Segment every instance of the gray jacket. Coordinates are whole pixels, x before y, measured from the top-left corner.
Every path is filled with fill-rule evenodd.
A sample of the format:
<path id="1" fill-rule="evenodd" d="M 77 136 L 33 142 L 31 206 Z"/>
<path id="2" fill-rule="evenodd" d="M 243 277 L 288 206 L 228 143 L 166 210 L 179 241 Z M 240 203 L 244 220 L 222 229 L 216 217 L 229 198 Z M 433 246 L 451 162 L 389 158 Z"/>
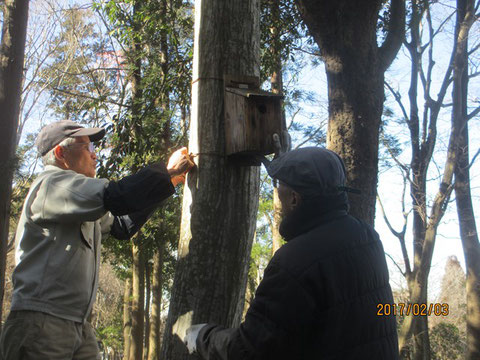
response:
<path id="1" fill-rule="evenodd" d="M 97 292 L 102 236 L 111 232 L 118 238 L 128 238 L 131 234 L 132 222 L 128 216 L 113 216 L 105 207 L 104 202 L 109 180 L 90 178 L 69 170 L 63 170 L 54 166 L 46 166 L 45 171 L 34 181 L 26 198 L 16 233 L 16 267 L 12 276 L 14 288 L 13 292 L 11 310 L 29 310 L 45 312 L 58 317 L 83 323 L 91 311 Z M 156 173 L 156 178 L 162 178 L 161 186 L 168 187 L 168 195 L 174 192 L 168 176 Z M 135 231 L 147 220 L 148 216 L 143 216 Z M 151 177 L 148 181 L 152 183 Z"/>

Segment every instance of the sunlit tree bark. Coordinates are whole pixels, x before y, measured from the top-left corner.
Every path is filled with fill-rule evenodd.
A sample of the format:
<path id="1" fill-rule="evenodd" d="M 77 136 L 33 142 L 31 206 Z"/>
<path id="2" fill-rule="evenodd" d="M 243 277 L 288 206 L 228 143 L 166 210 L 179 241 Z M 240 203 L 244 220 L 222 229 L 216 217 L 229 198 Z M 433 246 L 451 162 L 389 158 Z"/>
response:
<path id="1" fill-rule="evenodd" d="M 229 326 L 239 325 L 241 319 L 248 268 L 248 263 L 255 227 L 259 188 L 259 167 L 241 167 L 224 157 L 225 135 L 223 113 L 224 75 L 259 76 L 259 2 L 255 0 L 236 1 L 232 0 L 197 0 L 195 5 L 195 39 L 194 62 L 189 150 L 200 155 L 196 158 L 197 168 L 188 175 L 184 195 L 181 231 L 176 271 L 162 351 L 163 359 L 189 359 L 185 346 L 182 342 L 186 329 L 193 323 L 213 322 Z"/>
<path id="2" fill-rule="evenodd" d="M 384 99 L 384 73 L 395 57 L 402 43 L 404 36 L 405 12 L 405 0 L 391 0 L 389 30 L 382 47 L 377 45 L 377 25 L 379 18 L 379 12 L 384 2 L 380 0 L 358 1 L 296 0 L 303 18 L 320 49 L 321 55 L 325 64 L 328 85 L 329 109 L 329 120 L 327 138 L 327 147 L 340 155 L 345 163 L 348 176 L 348 182 L 351 187 L 361 190 L 362 194 L 350 196 L 351 214 L 372 224 L 374 220 L 377 180 L 379 131 Z"/>

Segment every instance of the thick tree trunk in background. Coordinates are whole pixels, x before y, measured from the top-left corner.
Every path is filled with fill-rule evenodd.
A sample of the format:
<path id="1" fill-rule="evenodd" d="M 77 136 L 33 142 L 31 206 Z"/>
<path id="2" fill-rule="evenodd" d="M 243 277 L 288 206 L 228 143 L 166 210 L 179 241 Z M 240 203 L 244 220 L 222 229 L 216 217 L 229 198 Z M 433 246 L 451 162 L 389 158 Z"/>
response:
<path id="1" fill-rule="evenodd" d="M 224 157 L 225 140 L 223 107 L 224 89 L 223 78 L 225 74 L 234 75 L 259 76 L 259 0 L 197 0 L 196 7 L 194 65 L 192 94 L 192 113 L 189 148 L 191 152 L 200 154 L 196 159 L 197 167 L 188 175 L 184 195 L 181 234 L 178 252 L 178 260 L 165 335 L 162 347 L 162 358 L 180 360 L 189 358 L 185 345 L 181 342 L 187 329 L 191 324 L 213 322 L 227 326 L 237 326 L 241 320 L 247 276 L 249 258 L 255 227 L 259 189 L 259 167 L 239 167 Z"/>
<path id="2" fill-rule="evenodd" d="M 131 337 L 132 337 L 130 346 L 129 359 L 132 360 L 142 360 L 143 356 L 144 319 L 144 267 L 145 269 L 143 251 L 137 244 L 133 244 L 132 249 L 132 254 L 133 258 L 132 265 L 132 279 L 131 314 L 132 320 Z M 137 237 L 141 236 L 140 232 Z"/>
<path id="3" fill-rule="evenodd" d="M 460 232 L 466 265 L 467 317 L 467 349 L 466 360 L 480 359 L 480 246 L 472 202 L 469 166 L 469 138 L 467 118 L 468 78 L 468 53 L 467 38 L 464 45 L 457 50 L 458 64 L 455 68 L 455 72 L 459 72 L 455 78 L 458 82 L 458 100 L 454 102 L 454 113 L 457 113 L 457 120 L 460 131 L 458 145 L 458 158 L 455 170 L 455 188 L 457 211 L 459 220 Z M 461 21 L 472 16 L 474 5 L 474 0 L 457 0 L 457 18 Z"/>
<path id="4" fill-rule="evenodd" d="M 162 293 L 163 275 L 162 271 L 163 267 L 163 260 L 164 244 L 158 248 L 158 249 L 153 258 L 153 275 L 152 300 L 150 322 L 149 347 L 148 354 L 148 360 L 155 360 L 159 359 L 160 345 L 160 319 L 161 307 Z"/>
<path id="5" fill-rule="evenodd" d="M 0 112 L 1 116 L 0 127 L 0 253 L 0 331 L 1 325 L 5 279 L 7 246 L 9 235 L 9 217 L 12 182 L 15 163 L 15 151 L 17 140 L 17 132 L 23 75 L 24 55 L 28 17 L 28 10 L 29 0 L 5 0 L 3 7 L 3 25 L 0 49 Z"/>
<path id="6" fill-rule="evenodd" d="M 381 47 L 377 47 L 377 23 L 379 13 L 383 0 L 361 1 L 296 0 L 303 18 L 320 49 L 325 65 L 328 84 L 329 106 L 329 122 L 327 138 L 327 147 L 340 155 L 345 162 L 349 186 L 361 190 L 361 195 L 350 196 L 350 213 L 355 216 L 373 225 L 375 212 L 378 160 L 378 138 L 384 98 L 384 73 L 395 57 L 401 45 L 404 35 L 405 13 L 405 4 L 403 0 L 392 0 L 390 31 Z"/>
<path id="7" fill-rule="evenodd" d="M 123 331 L 124 347 L 123 352 L 125 360 L 128 360 L 129 358 L 131 339 L 131 324 L 132 326 L 131 307 L 132 283 L 131 278 L 126 278 L 125 282 L 123 302 Z"/>

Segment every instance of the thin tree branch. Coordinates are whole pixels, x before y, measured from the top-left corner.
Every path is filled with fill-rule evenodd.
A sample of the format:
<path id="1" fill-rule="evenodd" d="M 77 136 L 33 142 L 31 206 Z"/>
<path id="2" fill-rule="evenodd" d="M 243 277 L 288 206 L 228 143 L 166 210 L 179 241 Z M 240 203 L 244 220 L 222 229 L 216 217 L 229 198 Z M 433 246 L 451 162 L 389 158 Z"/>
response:
<path id="1" fill-rule="evenodd" d="M 309 141 L 313 139 L 317 133 L 319 133 L 322 129 L 322 128 L 320 125 L 313 133 L 297 146 L 296 147 L 297 150 L 299 148 L 308 142 Z"/>
<path id="2" fill-rule="evenodd" d="M 471 168 L 475 161 L 478 156 L 479 156 L 480 152 L 480 148 L 479 148 L 476 153 L 473 157 L 468 167 L 469 168 Z"/>
<path id="3" fill-rule="evenodd" d="M 84 94 L 71 92 L 67 90 L 56 88 L 58 87 L 52 87 L 52 90 L 59 92 L 76 97 L 93 100 L 96 101 L 100 101 L 100 100 L 105 103 L 108 103 L 122 107 L 130 108 L 130 106 L 125 104 L 120 103 L 110 100 L 101 99 L 90 96 Z"/>
<path id="4" fill-rule="evenodd" d="M 395 237 L 400 238 L 401 235 L 400 232 L 396 231 L 391 224 L 385 211 L 384 208 L 383 204 L 379 195 L 377 195 L 377 200 L 380 206 L 382 212 L 383 218 L 387 226 L 392 233 Z"/>
<path id="5" fill-rule="evenodd" d="M 400 93 L 395 91 L 390 85 L 389 83 L 385 81 L 384 83 L 385 85 L 392 94 L 394 97 L 402 112 L 404 118 L 407 123 L 407 125 L 410 121 L 405 107 L 402 102 Z"/>
<path id="6" fill-rule="evenodd" d="M 390 258 L 394 265 L 397 267 L 401 274 L 405 277 L 406 275 L 405 273 L 401 268 L 396 262 L 391 255 L 385 252 L 385 255 Z"/>
<path id="7" fill-rule="evenodd" d="M 472 119 L 473 118 L 478 115 L 479 112 L 480 114 L 480 106 L 478 107 L 469 114 L 467 116 L 467 121 Z"/>
<path id="8" fill-rule="evenodd" d="M 472 54 L 480 48 L 480 43 L 478 44 L 471 49 L 470 50 L 468 53 L 468 56 L 472 55 Z"/>
<path id="9" fill-rule="evenodd" d="M 480 72 L 476 72 L 472 73 L 468 75 L 469 79 L 475 78 L 476 77 L 480 75 Z"/>
<path id="10" fill-rule="evenodd" d="M 377 199 L 380 205 L 383 217 L 388 227 L 394 236 L 396 236 L 400 243 L 400 244 L 405 265 L 405 271 L 400 270 L 404 277 L 411 274 L 410 262 L 409 258 L 405 243 L 405 237 L 408 213 L 407 215 L 404 211 L 404 224 L 401 232 L 395 231 L 388 218 L 384 209 L 383 204 L 381 200 L 379 195 L 377 195 Z M 402 205 L 404 205 L 404 192 L 402 195 Z M 404 184 L 404 190 L 406 187 L 404 182 Z"/>

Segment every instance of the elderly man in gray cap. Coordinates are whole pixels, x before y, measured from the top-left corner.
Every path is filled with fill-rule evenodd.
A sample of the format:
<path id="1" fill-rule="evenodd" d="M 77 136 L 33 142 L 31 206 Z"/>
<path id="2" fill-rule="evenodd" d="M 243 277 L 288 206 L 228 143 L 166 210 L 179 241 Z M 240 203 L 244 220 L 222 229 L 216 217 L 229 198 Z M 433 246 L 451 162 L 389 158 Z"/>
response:
<path id="1" fill-rule="evenodd" d="M 279 181 L 278 194 L 283 208 L 283 218 L 279 230 L 287 243 L 277 251 L 265 270 L 264 277 L 259 286 L 243 323 L 237 328 L 227 328 L 214 324 L 198 324 L 189 328 L 184 340 L 189 352 L 197 352 L 201 359 L 243 360 L 254 359 L 297 360 L 338 359 L 393 360 L 398 358 L 398 345 L 395 316 L 378 316 L 378 304 L 393 303 L 385 257 L 381 241 L 372 227 L 348 214 L 348 200 L 346 191 L 353 191 L 345 186 L 345 166 L 337 154 L 323 148 L 299 148 L 283 154 L 266 166 L 269 175 Z"/>
<path id="2" fill-rule="evenodd" d="M 135 174 L 116 181 L 95 178 L 97 159 L 92 142 L 100 140 L 105 134 L 104 128 L 85 128 L 72 121 L 59 121 L 43 128 L 37 138 L 36 145 L 46 168 L 33 182 L 24 203 L 16 234 L 16 266 L 12 275 L 13 289 L 11 310 L 2 333 L 0 343 L 0 358 L 5 360 L 24 359 L 50 360 L 83 359 L 101 359 L 93 330 L 88 321 L 97 292 L 102 236 L 110 234 L 119 239 L 128 239 L 143 225 L 162 200 L 175 193 L 171 179 L 185 174 L 192 167 L 186 156 L 176 151 L 166 167 L 162 162 L 147 166 Z"/>

